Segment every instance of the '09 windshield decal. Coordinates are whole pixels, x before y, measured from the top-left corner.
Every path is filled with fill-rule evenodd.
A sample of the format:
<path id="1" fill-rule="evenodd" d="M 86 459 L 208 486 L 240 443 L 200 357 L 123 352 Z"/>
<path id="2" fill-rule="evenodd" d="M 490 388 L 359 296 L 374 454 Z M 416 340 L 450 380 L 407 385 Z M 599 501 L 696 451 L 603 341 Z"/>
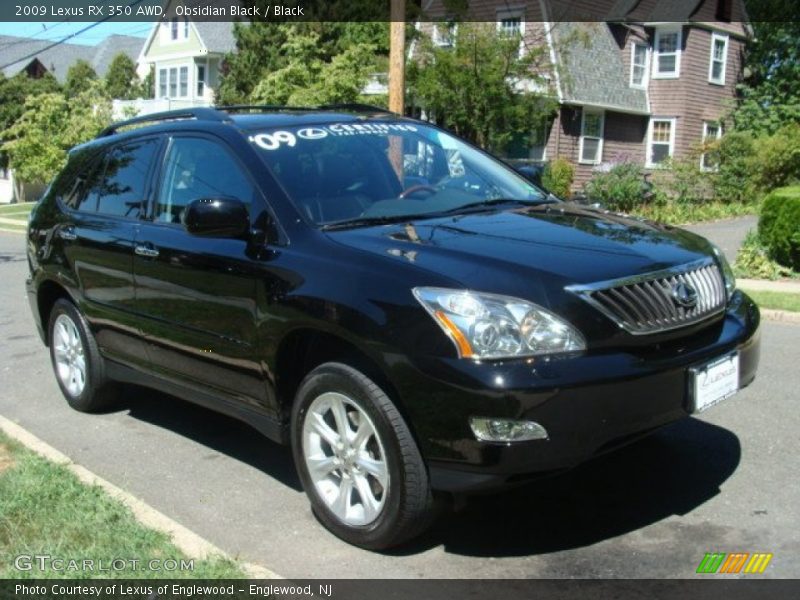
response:
<path id="1" fill-rule="evenodd" d="M 284 130 L 279 130 L 268 133 L 261 133 L 249 136 L 250 141 L 265 150 L 271 151 L 276 150 L 283 146 L 293 147 L 300 141 L 320 140 L 329 136 L 335 137 L 359 135 L 384 135 L 394 132 L 417 132 L 417 127 L 407 124 L 399 124 L 368 123 L 364 124 L 334 124 L 318 127 L 309 127 L 299 128 L 294 131 Z"/>

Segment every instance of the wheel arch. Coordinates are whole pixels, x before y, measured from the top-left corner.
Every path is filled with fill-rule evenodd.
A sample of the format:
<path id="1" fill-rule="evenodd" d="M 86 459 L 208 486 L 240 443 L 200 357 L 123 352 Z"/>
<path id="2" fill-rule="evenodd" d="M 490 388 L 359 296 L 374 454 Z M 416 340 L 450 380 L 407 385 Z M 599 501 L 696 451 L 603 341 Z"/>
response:
<path id="1" fill-rule="evenodd" d="M 295 329 L 286 335 L 279 345 L 275 360 L 275 382 L 278 401 L 284 418 L 290 415 L 297 390 L 304 377 L 319 365 L 329 362 L 339 362 L 355 368 L 374 381 L 394 401 L 413 433 L 414 429 L 408 416 L 397 388 L 393 383 L 387 367 L 380 358 L 372 356 L 359 347 L 356 342 L 336 333 L 310 328 Z"/>
<path id="2" fill-rule="evenodd" d="M 58 300 L 63 298 L 75 304 L 75 300 L 64 286 L 50 279 L 46 279 L 39 284 L 36 295 L 37 307 L 44 337 L 45 346 L 49 346 L 50 341 L 49 336 L 49 325 L 50 315 L 55 304 Z"/>

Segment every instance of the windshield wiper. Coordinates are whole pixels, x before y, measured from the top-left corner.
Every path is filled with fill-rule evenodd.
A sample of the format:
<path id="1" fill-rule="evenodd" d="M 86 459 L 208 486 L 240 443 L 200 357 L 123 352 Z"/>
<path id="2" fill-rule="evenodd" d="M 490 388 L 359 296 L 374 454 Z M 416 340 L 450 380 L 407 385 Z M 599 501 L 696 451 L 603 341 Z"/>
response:
<path id="1" fill-rule="evenodd" d="M 423 219 L 434 218 L 441 215 L 441 213 L 431 212 L 432 213 L 395 215 L 368 217 L 360 217 L 333 222 L 322 225 L 320 229 L 324 231 L 387 224 Z"/>
<path id="2" fill-rule="evenodd" d="M 516 205 L 529 206 L 554 203 L 559 201 L 549 196 L 538 200 L 521 200 L 505 198 L 498 198 L 479 201 L 470 203 L 444 211 L 439 214 L 456 214 L 464 212 L 477 212 L 489 208 L 505 205 Z"/>

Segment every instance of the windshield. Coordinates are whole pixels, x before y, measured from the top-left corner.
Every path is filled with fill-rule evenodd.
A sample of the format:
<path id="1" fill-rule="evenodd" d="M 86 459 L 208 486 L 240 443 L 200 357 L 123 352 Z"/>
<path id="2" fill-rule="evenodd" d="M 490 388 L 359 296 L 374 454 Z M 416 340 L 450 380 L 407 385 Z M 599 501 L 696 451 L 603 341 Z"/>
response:
<path id="1" fill-rule="evenodd" d="M 421 124 L 401 121 L 361 121 L 310 126 L 284 127 L 250 133 L 249 138 L 297 207 L 309 220 L 318 225 L 342 224 L 350 221 L 354 224 L 411 217 L 422 218 L 444 213 L 450 214 L 508 203 L 534 203 L 548 201 L 545 194 L 509 168 L 456 138 L 438 129 Z"/>

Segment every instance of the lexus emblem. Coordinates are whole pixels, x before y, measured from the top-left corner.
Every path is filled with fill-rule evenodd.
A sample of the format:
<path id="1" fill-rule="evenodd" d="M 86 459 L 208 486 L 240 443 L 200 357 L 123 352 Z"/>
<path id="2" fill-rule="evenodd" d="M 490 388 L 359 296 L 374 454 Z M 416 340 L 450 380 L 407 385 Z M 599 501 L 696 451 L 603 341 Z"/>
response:
<path id="1" fill-rule="evenodd" d="M 686 308 L 693 308 L 697 303 L 697 291 L 691 286 L 683 282 L 678 282 L 672 288 L 671 295 L 675 303 L 680 306 Z"/>

